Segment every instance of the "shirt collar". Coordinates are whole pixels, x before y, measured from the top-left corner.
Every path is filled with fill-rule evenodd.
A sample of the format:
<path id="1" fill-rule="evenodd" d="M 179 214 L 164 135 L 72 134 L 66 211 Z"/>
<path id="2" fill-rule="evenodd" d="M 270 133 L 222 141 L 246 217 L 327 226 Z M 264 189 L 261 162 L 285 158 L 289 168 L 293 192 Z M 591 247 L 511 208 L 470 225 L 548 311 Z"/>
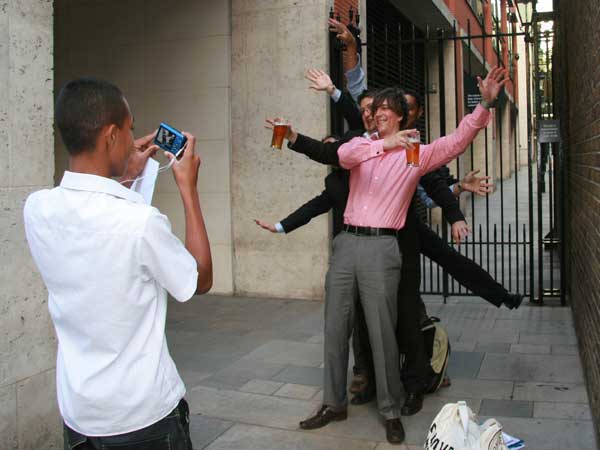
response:
<path id="1" fill-rule="evenodd" d="M 365 131 L 364 135 L 362 136 L 370 140 L 376 140 L 379 138 L 378 131 L 373 132 Z"/>
<path id="2" fill-rule="evenodd" d="M 113 179 L 101 176 L 76 172 L 65 171 L 60 186 L 67 189 L 103 193 L 128 200 L 137 203 L 144 203 L 143 197 L 138 193 L 127 188 Z"/>

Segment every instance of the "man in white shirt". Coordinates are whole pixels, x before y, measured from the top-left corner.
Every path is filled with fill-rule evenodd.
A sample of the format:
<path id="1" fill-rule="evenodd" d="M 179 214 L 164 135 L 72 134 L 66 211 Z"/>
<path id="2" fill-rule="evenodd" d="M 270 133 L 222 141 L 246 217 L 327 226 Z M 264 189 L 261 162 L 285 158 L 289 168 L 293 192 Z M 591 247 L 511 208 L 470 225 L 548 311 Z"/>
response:
<path id="1" fill-rule="evenodd" d="M 57 396 L 65 430 L 65 449 L 103 449 L 191 450 L 187 402 L 183 399 L 185 387 L 169 354 L 164 333 L 168 291 L 177 301 L 186 301 L 194 295 L 207 292 L 212 284 L 212 265 L 210 249 L 196 188 L 200 158 L 194 151 L 196 138 L 186 133 L 188 142 L 182 158 L 174 162 L 172 170 L 183 201 L 186 225 L 185 245 L 173 234 L 168 219 L 152 206 L 145 204 L 141 196 L 123 185 L 136 178 L 157 147 L 152 145 L 152 135 L 133 141 L 133 116 L 121 91 L 110 83 L 92 79 L 78 79 L 65 84 L 58 97 L 55 112 L 57 125 L 70 156 L 69 167 L 58 187 L 39 191 L 30 195 L 24 207 L 25 229 L 31 252 L 49 293 L 49 309 L 58 339 L 57 370 Z M 111 177 L 122 177 L 122 184 Z"/>

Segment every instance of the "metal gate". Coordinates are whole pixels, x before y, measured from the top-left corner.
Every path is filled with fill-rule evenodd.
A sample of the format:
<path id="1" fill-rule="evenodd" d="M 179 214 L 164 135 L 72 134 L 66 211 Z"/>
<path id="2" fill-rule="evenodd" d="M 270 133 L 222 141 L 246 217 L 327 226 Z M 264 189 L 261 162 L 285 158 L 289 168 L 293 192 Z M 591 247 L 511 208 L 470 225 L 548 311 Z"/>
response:
<path id="1" fill-rule="evenodd" d="M 492 131 L 483 130 L 483 144 L 473 145 L 452 165 L 454 176 L 459 179 L 467 171 L 480 169 L 482 173 L 494 176 L 495 191 L 484 197 L 469 196 L 461 205 L 473 234 L 455 249 L 479 264 L 510 291 L 524 294 L 533 303 L 543 304 L 544 299 L 557 298 L 565 305 L 565 276 L 563 238 L 563 160 L 559 144 L 543 144 L 536 138 L 537 124 L 533 119 L 552 119 L 553 103 L 540 93 L 540 86 L 547 86 L 552 73 L 550 47 L 541 50 L 545 57 L 541 58 L 538 50 L 543 39 L 535 23 L 531 30 L 516 32 L 513 23 L 508 33 L 472 34 L 470 21 L 465 32 L 458 32 L 455 24 L 451 29 L 419 30 L 392 5 L 385 0 L 367 1 L 366 40 L 360 44 L 367 48 L 366 69 L 370 88 L 397 85 L 423 93 L 426 105 L 426 115 L 418 125 L 423 136 L 435 138 L 433 119 L 441 137 L 450 132 L 446 98 L 454 96 L 454 126 L 458 125 L 460 112 L 468 113 L 466 95 L 458 95 L 469 90 L 477 75 L 484 76 L 487 70 L 483 63 L 493 58 L 492 65 L 506 66 L 504 54 L 508 54 L 509 62 L 524 55 L 516 54 L 515 39 L 525 39 L 526 80 L 518 80 L 525 84 L 527 103 L 522 105 L 505 93 L 498 101 L 495 110 L 495 122 Z M 445 297 L 474 295 L 449 277 L 445 270 L 423 256 L 421 293 L 441 295 Z M 343 49 L 331 33 L 330 40 L 330 67 L 334 84 L 343 86 L 342 59 Z M 430 225 L 450 246 L 448 225 L 444 219 L 439 220 L 430 211 L 428 218 Z M 519 117 L 522 113 L 527 116 L 526 153 L 518 147 Z M 358 16 L 352 12 L 348 17 L 352 31 L 357 37 L 361 36 Z M 332 109 L 332 133 L 341 134 L 344 124 Z M 453 74 L 444 73 L 448 56 L 453 58 Z M 437 74 L 433 76 L 430 68 L 437 60 Z M 461 84 L 457 67 L 463 67 Z M 508 64 L 514 80 L 513 64 Z M 438 112 L 434 118 L 431 111 L 436 108 Z M 532 61 L 530 47 L 534 49 Z"/>

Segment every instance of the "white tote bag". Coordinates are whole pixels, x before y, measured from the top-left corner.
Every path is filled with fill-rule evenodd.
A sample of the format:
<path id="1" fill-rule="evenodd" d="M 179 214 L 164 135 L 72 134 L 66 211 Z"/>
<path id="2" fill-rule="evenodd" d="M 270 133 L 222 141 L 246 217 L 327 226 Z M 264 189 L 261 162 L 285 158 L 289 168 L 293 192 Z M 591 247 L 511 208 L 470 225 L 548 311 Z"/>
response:
<path id="1" fill-rule="evenodd" d="M 463 400 L 458 402 L 446 404 L 437 415 L 431 425 L 424 446 L 424 450 L 507 450 L 502 437 L 502 426 L 494 419 L 488 419 L 481 427 L 477 424 L 475 415 Z"/>

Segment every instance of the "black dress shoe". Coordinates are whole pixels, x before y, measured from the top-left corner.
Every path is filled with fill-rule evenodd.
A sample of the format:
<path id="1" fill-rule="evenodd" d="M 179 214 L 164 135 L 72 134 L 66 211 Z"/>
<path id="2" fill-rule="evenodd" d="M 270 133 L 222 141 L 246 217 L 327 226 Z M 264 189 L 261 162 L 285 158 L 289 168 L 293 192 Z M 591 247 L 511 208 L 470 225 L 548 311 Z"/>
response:
<path id="1" fill-rule="evenodd" d="M 413 415 L 419 412 L 422 408 L 423 401 L 424 397 L 424 393 L 412 392 L 408 392 L 404 403 L 401 409 L 401 414 L 404 416 L 408 416 Z"/>
<path id="2" fill-rule="evenodd" d="M 342 421 L 347 419 L 347 410 L 336 412 L 331 407 L 327 405 L 323 405 L 315 415 L 310 417 L 305 420 L 300 422 L 300 428 L 306 430 L 316 429 L 323 427 L 333 421 Z"/>
<path id="3" fill-rule="evenodd" d="M 518 309 L 521 304 L 523 300 L 523 295 L 517 294 L 507 294 L 507 295 L 503 301 L 504 304 L 510 309 Z"/>
<path id="4" fill-rule="evenodd" d="M 374 399 L 376 394 L 375 390 L 367 387 L 358 392 L 351 400 L 351 404 L 356 405 L 360 405 L 368 403 Z"/>
<path id="5" fill-rule="evenodd" d="M 405 437 L 405 432 L 400 418 L 390 419 L 385 421 L 386 437 L 389 443 L 394 444 L 400 444 L 404 441 Z"/>

